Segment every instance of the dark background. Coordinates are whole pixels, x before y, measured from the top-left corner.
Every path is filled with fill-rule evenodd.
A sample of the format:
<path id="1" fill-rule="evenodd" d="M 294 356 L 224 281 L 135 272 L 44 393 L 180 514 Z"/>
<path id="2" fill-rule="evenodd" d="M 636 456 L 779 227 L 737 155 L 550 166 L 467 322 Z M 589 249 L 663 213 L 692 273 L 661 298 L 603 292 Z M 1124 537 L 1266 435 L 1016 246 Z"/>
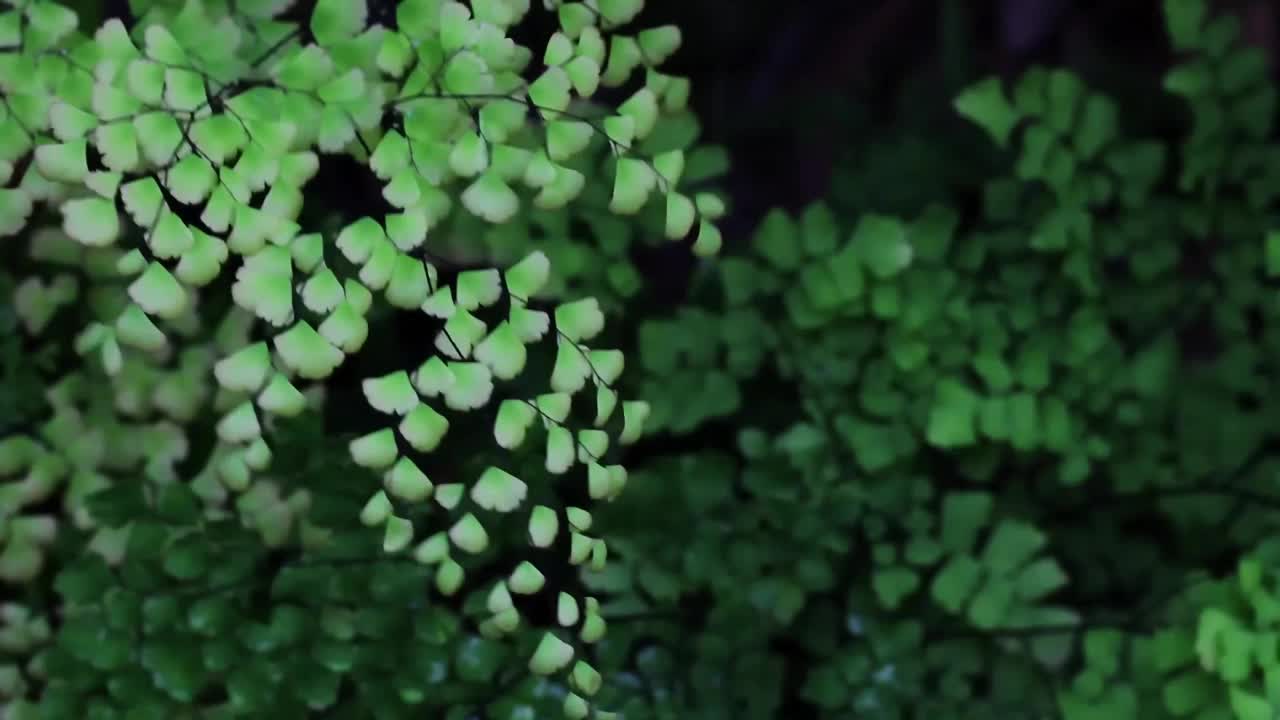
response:
<path id="1" fill-rule="evenodd" d="M 957 130 L 949 99 L 965 84 L 993 72 L 1009 77 L 1034 64 L 1071 66 L 1097 89 L 1111 94 L 1124 106 L 1129 88 L 1143 88 L 1145 98 L 1174 58 L 1166 41 L 1161 0 L 797 0 L 755 3 L 738 0 L 648 0 L 645 23 L 675 23 L 684 30 L 685 44 L 667 71 L 692 77 L 694 106 L 703 122 L 706 140 L 728 146 L 733 163 L 726 190 L 735 207 L 726 225 L 726 242 L 733 243 L 771 206 L 794 208 L 833 193 L 847 199 L 841 178 L 867 168 L 867 144 Z M 1280 6 L 1275 0 L 1216 0 L 1214 9 L 1239 13 L 1247 40 L 1275 54 Z M 901 163 L 896 178 L 892 168 L 874 168 L 889 174 L 883 181 L 907 187 L 963 176 L 964 166 L 942 178 L 912 176 L 909 163 Z M 977 158 L 955 158 L 953 165 L 984 161 Z M 1154 113 L 1158 109 L 1137 107 L 1136 112 Z"/>

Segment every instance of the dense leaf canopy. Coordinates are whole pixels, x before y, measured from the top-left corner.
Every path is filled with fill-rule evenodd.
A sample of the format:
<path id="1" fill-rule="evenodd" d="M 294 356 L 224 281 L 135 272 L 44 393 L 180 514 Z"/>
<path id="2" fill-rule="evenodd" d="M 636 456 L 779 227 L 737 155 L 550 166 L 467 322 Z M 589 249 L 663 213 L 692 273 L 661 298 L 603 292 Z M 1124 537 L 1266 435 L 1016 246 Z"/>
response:
<path id="1" fill-rule="evenodd" d="M 829 200 L 767 213 L 745 238 L 722 237 L 724 149 L 701 144 L 687 80 L 660 69 L 685 41 L 678 27 L 647 25 L 640 0 L 493 0 L 141 1 L 95 28 L 51 0 L 7 0 L 0 16 L 0 494 L 0 719 L 399 718 L 855 719 L 1266 720 L 1280 714 L 1278 386 L 1269 358 L 1280 355 L 1277 94 L 1263 52 L 1242 43 L 1240 21 L 1197 0 L 1165 0 L 1164 17 L 1177 62 L 1142 99 L 1107 94 L 1067 67 L 970 82 L 948 106 L 968 134 L 882 144 L 889 158 L 845 169 Z M 655 304 L 638 251 L 665 239 L 684 243 L 699 261 L 688 297 Z M 964 192 L 926 178 L 902 194 L 876 187 L 893 156 L 912 167 L 975 153 L 988 156 Z M 1130 120 L 1135 102 L 1172 107 L 1183 127 L 1177 138 Z"/>

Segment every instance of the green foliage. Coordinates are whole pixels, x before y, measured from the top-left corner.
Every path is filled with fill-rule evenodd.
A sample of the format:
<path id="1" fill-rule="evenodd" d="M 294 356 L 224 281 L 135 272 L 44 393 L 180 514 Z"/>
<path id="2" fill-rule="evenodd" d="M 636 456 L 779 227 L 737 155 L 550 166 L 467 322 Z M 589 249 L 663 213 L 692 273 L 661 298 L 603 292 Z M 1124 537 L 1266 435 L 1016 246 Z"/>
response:
<path id="1" fill-rule="evenodd" d="M 551 3 L 536 11 L 524 0 L 282 3 L 133 2 L 134 26 L 113 18 L 89 27 L 68 7 L 41 0 L 6 3 L 0 28 L 0 235 L 17 237 L 6 251 L 4 382 L 23 389 L 0 404 L 0 580 L 28 587 L 32 607 L 11 605 L 3 677 L 6 717 L 301 717 L 324 710 L 343 716 L 406 717 L 434 709 L 449 716 L 542 717 L 552 711 L 608 717 L 592 700 L 603 681 L 586 649 L 604 634 L 598 600 L 580 593 L 577 566 L 604 567 L 606 539 L 589 532 L 589 505 L 617 498 L 628 480 L 617 447 L 639 439 L 648 405 L 620 394 L 625 355 L 604 345 L 605 314 L 642 282 L 626 251 L 637 232 L 690 241 L 700 256 L 718 252 L 724 202 L 701 184 L 724 169 L 714 150 L 695 148 L 699 128 L 687 109 L 688 80 L 660 71 L 682 40 L 678 28 L 636 25 L 643 2 Z M 523 47 L 511 39 L 530 12 L 549 12 L 558 27 L 543 47 Z M 555 623 L 540 611 L 543 596 L 573 605 L 573 618 Z M 584 265 L 608 256 L 609 270 L 578 283 Z M 573 258 L 584 225 L 600 251 Z M 408 321 L 424 335 L 399 342 L 395 335 Z M 602 86 L 620 98 L 614 106 L 592 100 Z"/>
<path id="2" fill-rule="evenodd" d="M 1011 82 L 985 77 L 959 88 L 949 110 L 965 134 L 906 132 L 843 173 L 834 197 L 791 212 L 772 209 L 741 242 L 716 228 L 729 203 L 709 186 L 727 169 L 723 149 L 701 146 L 687 81 L 657 69 L 683 40 L 677 27 L 645 28 L 639 0 L 532 3 L 508 0 L 232 4 L 214 0 L 130 2 L 137 26 L 80 24 L 74 11 L 46 1 L 13 3 L 0 16 L 0 253 L 0 588 L 0 695 L 6 718 L 618 718 L 993 718 L 1262 720 L 1278 711 L 1275 449 L 1278 257 L 1275 94 L 1262 54 L 1240 43 L 1238 20 L 1209 13 L 1206 0 L 1166 0 L 1164 13 L 1178 60 L 1148 97 L 1111 96 L 1071 69 L 1033 68 Z M 634 257 L 658 237 L 687 240 L 703 259 L 686 302 L 656 310 Z M 878 189 L 897 152 L 909 168 L 972 155 L 975 165 L 896 193 Z M 1182 135 L 1140 126 L 1134 104 L 1178 108 Z M 532 12 L 552 13 L 546 45 L 524 47 L 511 40 Z"/>
<path id="3" fill-rule="evenodd" d="M 1174 141 L 1126 125 L 1126 103 L 1163 102 L 1162 98 L 1111 98 L 1068 69 L 1034 68 L 1011 83 L 983 78 L 960 91 L 952 109 L 980 129 L 1004 169 L 980 181 L 976 212 L 951 195 L 894 216 L 854 197 L 766 215 L 750 240 L 718 260 L 698 303 L 646 322 L 639 335 L 643 393 L 653 405 L 651 431 L 671 431 L 706 443 L 730 424 L 734 441 L 676 455 L 637 471 L 627 494 L 599 515 L 620 562 L 591 581 L 634 619 L 611 630 L 612 687 L 638 717 L 1021 718 L 1263 718 L 1277 713 L 1273 656 L 1274 430 L 1280 417 L 1268 358 L 1275 355 L 1273 175 L 1275 93 L 1259 51 L 1239 44 L 1236 19 L 1210 16 L 1202 2 L 1169 2 L 1165 13 L 1180 56 L 1163 89 L 1182 104 L 1186 133 Z"/>

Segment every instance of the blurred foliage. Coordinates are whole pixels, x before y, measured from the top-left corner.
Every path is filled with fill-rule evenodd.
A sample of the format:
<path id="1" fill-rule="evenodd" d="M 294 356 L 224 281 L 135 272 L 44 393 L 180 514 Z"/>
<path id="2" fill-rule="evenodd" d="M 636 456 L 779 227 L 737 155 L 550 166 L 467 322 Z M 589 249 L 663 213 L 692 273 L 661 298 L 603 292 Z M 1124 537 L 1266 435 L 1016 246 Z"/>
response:
<path id="1" fill-rule="evenodd" d="M 1270 718 L 1280 709 L 1274 595 L 1277 493 L 1277 305 L 1271 280 L 1280 269 L 1280 233 L 1273 231 L 1280 149 L 1274 136 L 1276 93 L 1261 52 L 1239 42 L 1239 21 L 1191 0 L 1169 0 L 1164 15 L 1179 61 L 1146 96 L 1113 99 L 1067 69 L 1034 67 L 1009 83 L 992 77 L 965 85 L 951 108 L 987 137 L 943 124 L 923 133 L 920 110 L 848 157 L 827 202 L 765 216 L 750 241 L 705 272 L 694 302 L 640 330 L 641 391 L 654 405 L 651 428 L 691 440 L 636 474 L 627 492 L 603 516 L 622 562 L 587 581 L 615 596 L 605 606 L 635 619 L 611 627 L 613 691 L 630 700 L 628 717 L 1021 718 Z M 1178 137 L 1166 138 L 1169 117 L 1152 127 L 1128 105 L 1165 106 L 1176 100 Z"/>

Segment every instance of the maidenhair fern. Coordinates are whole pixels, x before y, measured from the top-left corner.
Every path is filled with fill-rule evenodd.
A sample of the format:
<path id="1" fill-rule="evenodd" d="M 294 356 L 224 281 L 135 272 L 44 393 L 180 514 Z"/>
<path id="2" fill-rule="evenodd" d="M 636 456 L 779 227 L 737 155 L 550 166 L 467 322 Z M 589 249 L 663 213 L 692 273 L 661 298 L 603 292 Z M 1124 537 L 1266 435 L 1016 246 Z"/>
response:
<path id="1" fill-rule="evenodd" d="M 1163 10 L 1175 62 L 1149 96 L 1131 97 L 1091 73 L 1044 67 L 968 83 L 951 104 L 988 176 L 972 186 L 922 180 L 910 197 L 866 192 L 769 213 L 698 271 L 688 301 L 669 311 L 650 305 L 630 249 L 665 235 L 713 255 L 727 201 L 706 186 L 726 165 L 718 148 L 700 147 L 686 80 L 658 70 L 682 42 L 676 27 L 645 27 L 638 0 L 317 3 L 132 0 L 133 22 L 85 28 L 61 5 L 24 0 L 0 12 L 0 293 L 0 585 L 0 699 L 7 717 L 526 718 L 1167 718 L 1262 720 L 1276 715 L 1275 436 L 1276 275 L 1280 273 L 1273 87 L 1263 54 L 1241 43 L 1239 21 L 1212 13 L 1206 0 L 1166 0 Z M 844 188 L 879 183 L 880 164 L 848 171 Z M 939 133 L 923 154 L 954 163 L 954 140 Z M 1134 104 L 1150 104 L 1169 122 L 1147 135 Z M 542 28 L 546 37 L 529 49 L 513 42 Z"/>
<path id="2" fill-rule="evenodd" d="M 954 101 L 954 112 L 974 122 L 1002 171 L 962 198 L 940 197 L 909 215 L 835 213 L 823 202 L 765 215 L 749 240 L 719 259 L 698 304 L 646 322 L 640 336 L 641 383 L 653 404 L 651 428 L 688 435 L 695 441 L 638 471 L 632 490 L 598 516 L 610 528 L 616 562 L 586 579 L 628 623 L 615 623 L 604 652 L 608 690 L 629 713 L 674 717 L 974 718 L 1270 718 L 1277 714 L 1275 638 L 1275 390 L 1277 237 L 1274 218 L 1275 90 L 1262 51 L 1242 44 L 1238 19 L 1213 15 L 1203 0 L 1167 0 L 1163 12 L 1178 59 L 1152 97 L 1113 97 L 1070 69 L 1034 67 L 1011 81 L 990 77 L 968 85 Z M 1141 135 L 1128 121 L 1132 103 L 1150 103 L 1184 123 L 1177 139 Z"/>
<path id="3" fill-rule="evenodd" d="M 417 313 L 433 330 L 411 342 L 413 363 L 361 378 L 359 392 L 382 422 L 346 439 L 360 524 L 378 530 L 384 553 L 403 558 L 444 597 L 476 589 L 488 595 L 474 635 L 462 645 L 497 662 L 508 650 L 493 640 L 513 634 L 525 621 L 510 595 L 548 595 L 560 605 L 559 625 L 528 648 L 515 638 L 533 674 L 561 676 L 563 710 L 571 717 L 609 716 L 591 703 L 602 679 L 581 650 L 604 634 L 598 602 L 544 581 L 545 561 L 520 560 L 495 579 L 490 562 L 471 588 L 472 558 L 508 541 L 506 516 L 526 528 L 524 543 L 555 550 L 573 565 L 603 566 L 607 553 L 585 507 L 566 507 L 546 492 L 547 477 L 567 475 L 591 501 L 615 499 L 628 480 L 610 445 L 638 439 L 649 406 L 620 396 L 623 353 L 595 345 L 605 325 L 599 302 L 546 291 L 556 276 L 547 252 L 533 244 L 506 265 L 488 266 L 481 237 L 463 263 L 451 248 L 480 223 L 502 227 L 533 211 L 551 218 L 603 181 L 608 195 L 587 209 L 595 223 L 659 207 L 662 233 L 707 256 L 719 250 L 723 201 L 686 183 L 685 140 L 645 141 L 687 105 L 688 80 L 658 70 L 682 42 L 675 26 L 633 29 L 642 1 L 555 2 L 534 10 L 526 0 L 405 0 L 392 8 L 359 0 L 324 0 L 296 10 L 287 2 L 245 8 L 215 0 L 148 3 L 132 28 L 113 18 L 98 28 L 81 28 L 72 9 L 43 0 L 13 3 L 0 17 L 0 233 L 24 244 L 32 273 L 12 295 L 23 329 L 38 338 L 64 314 L 83 322 L 69 348 L 83 363 L 50 386 L 51 420 L 0 440 L 0 475 L 19 479 L 6 485 L 0 577 L 14 582 L 34 578 L 63 518 L 18 512 L 61 492 L 69 520 L 91 535 L 91 555 L 59 577 L 68 616 L 54 658 L 41 667 L 4 671 L 48 676 L 36 705 L 17 704 L 14 717 L 68 717 L 126 706 L 172 718 L 210 687 L 225 686 L 230 716 L 281 717 L 332 706 L 345 673 L 372 671 L 348 646 L 316 651 L 326 679 L 307 678 L 305 661 L 287 700 L 268 699 L 290 660 L 263 654 L 253 676 L 235 669 L 218 639 L 241 609 L 198 609 L 219 601 L 218 577 L 236 575 L 212 537 L 244 546 L 241 523 L 270 548 L 300 542 L 306 553 L 340 546 L 340 521 L 324 521 L 315 491 L 280 474 L 279 438 L 325 406 L 330 381 L 365 348 L 386 312 Z M 337 154 L 352 156 L 368 175 L 341 178 L 349 188 L 373 182 L 388 212 L 354 217 L 312 206 L 309 184 Z M 425 471 L 468 418 L 486 413 L 491 441 L 480 466 Z M 240 628 L 265 647 L 290 646 L 304 616 L 301 606 L 281 605 L 264 628 Z M 551 12 L 559 26 L 543 47 L 522 47 L 508 35 L 528 14 Z M 145 633 L 171 628 L 141 649 L 142 677 L 121 660 L 140 612 Z M 185 608 L 189 621 L 173 625 L 179 595 L 161 589 L 163 576 L 210 591 Z M 373 714 L 421 705 L 426 694 L 404 687 Z M 510 453 L 542 443 L 541 473 Z M 615 107 L 589 102 L 602 88 L 620 98 Z M 20 676 L 5 677 L 5 694 L 22 697 Z M 90 628 L 105 619 L 112 630 L 92 641 Z M 380 682 L 372 673 L 355 682 L 368 692 Z M 118 480 L 121 473 L 145 476 L 142 486 Z M 545 352 L 554 359 L 547 369 L 529 361 Z M 37 643 L 49 632 L 13 630 Z M 29 622 L 14 605 L 12 623 Z M 472 679 L 483 685 L 498 666 Z"/>

